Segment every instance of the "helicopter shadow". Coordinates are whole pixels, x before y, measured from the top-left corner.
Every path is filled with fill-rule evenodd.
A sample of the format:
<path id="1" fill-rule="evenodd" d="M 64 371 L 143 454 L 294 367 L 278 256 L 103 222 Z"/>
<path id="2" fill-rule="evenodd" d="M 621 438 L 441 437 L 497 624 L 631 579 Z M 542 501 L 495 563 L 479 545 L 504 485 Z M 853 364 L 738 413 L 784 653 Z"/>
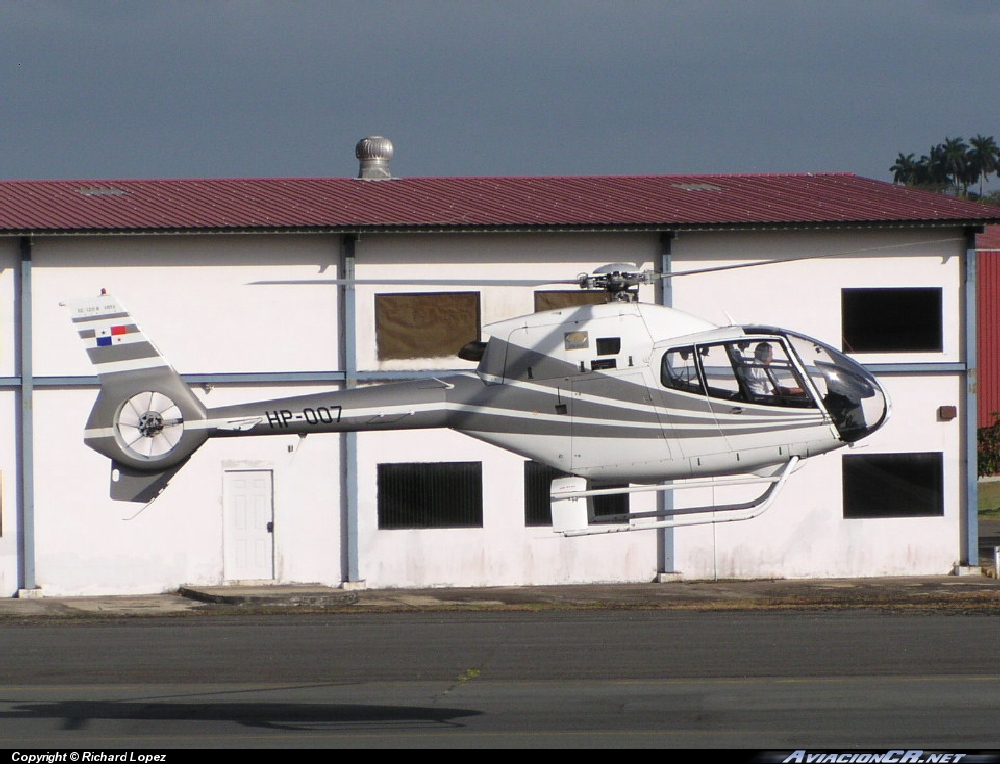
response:
<path id="1" fill-rule="evenodd" d="M 110 721 L 228 722 L 254 729 L 293 731 L 354 731 L 390 728 L 396 730 L 458 729 L 465 726 L 459 719 L 482 715 L 481 711 L 465 709 L 424 706 L 286 702 L 243 702 L 239 701 L 197 702 L 161 698 L 126 700 L 69 700 L 30 702 L 0 701 L 0 723 L 22 721 L 59 720 L 63 731 L 86 730 L 93 722 Z"/>

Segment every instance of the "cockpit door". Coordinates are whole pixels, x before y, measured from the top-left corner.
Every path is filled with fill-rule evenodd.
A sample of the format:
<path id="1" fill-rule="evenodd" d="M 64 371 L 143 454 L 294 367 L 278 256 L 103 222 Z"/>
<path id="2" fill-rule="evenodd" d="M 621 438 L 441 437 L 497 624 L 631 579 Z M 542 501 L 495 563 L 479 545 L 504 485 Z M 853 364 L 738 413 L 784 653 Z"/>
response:
<path id="1" fill-rule="evenodd" d="M 699 457 L 728 450 L 719 427 L 705 387 L 703 373 L 698 362 L 698 352 L 694 346 L 683 346 L 669 349 L 661 356 L 660 369 L 659 401 L 664 421 L 664 434 L 686 458 Z"/>
<path id="2" fill-rule="evenodd" d="M 642 371 L 635 370 L 608 375 L 598 374 L 570 379 L 572 398 L 571 408 L 572 426 L 571 440 L 572 470 L 583 472 L 603 469 L 627 466 L 633 475 L 642 476 L 644 468 L 649 467 L 649 476 L 655 476 L 663 463 L 671 458 L 671 449 L 662 435 L 660 412 Z"/>

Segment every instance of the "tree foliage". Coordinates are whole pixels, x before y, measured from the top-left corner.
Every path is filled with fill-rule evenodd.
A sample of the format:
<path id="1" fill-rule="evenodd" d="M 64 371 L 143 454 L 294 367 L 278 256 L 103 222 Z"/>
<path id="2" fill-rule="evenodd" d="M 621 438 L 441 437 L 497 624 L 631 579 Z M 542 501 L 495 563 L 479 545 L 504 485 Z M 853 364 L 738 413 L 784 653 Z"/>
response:
<path id="1" fill-rule="evenodd" d="M 994 413 L 994 423 L 986 427 L 979 428 L 977 433 L 978 447 L 978 473 L 980 477 L 995 475 L 1000 472 L 1000 414 Z"/>
<path id="2" fill-rule="evenodd" d="M 983 184 L 993 175 L 1000 173 L 1000 147 L 992 136 L 977 135 L 968 142 L 961 138 L 945 138 L 944 142 L 931 147 L 928 153 L 917 159 L 914 154 L 899 154 L 894 164 L 889 169 L 893 174 L 893 183 L 932 190 L 951 192 L 966 198 L 970 196 L 969 187 L 979 184 L 978 198 L 983 196 Z"/>

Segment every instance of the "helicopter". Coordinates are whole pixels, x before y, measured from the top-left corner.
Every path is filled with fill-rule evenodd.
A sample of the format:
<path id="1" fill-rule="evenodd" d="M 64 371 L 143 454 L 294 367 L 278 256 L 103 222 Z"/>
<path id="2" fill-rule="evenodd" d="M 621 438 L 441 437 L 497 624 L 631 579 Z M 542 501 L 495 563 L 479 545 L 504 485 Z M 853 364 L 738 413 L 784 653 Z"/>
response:
<path id="1" fill-rule="evenodd" d="M 488 339 L 468 342 L 457 355 L 478 364 L 476 371 L 207 409 L 116 298 L 106 293 L 68 303 L 71 318 L 98 376 L 101 388 L 85 427 L 84 443 L 111 460 L 111 499 L 146 503 L 154 499 L 208 438 L 449 428 L 561 471 L 550 492 L 554 530 L 565 537 L 750 519 L 765 511 L 803 460 L 853 444 L 880 429 L 890 416 L 890 402 L 876 378 L 858 363 L 828 345 L 801 334 L 771 326 L 745 325 L 720 326 L 677 309 L 638 302 L 638 287 L 664 275 L 615 262 L 572 281 L 584 290 L 604 290 L 606 302 L 545 311 L 492 323 L 483 328 Z M 591 496 L 756 483 L 766 489 L 751 501 L 605 516 L 595 525 Z"/>

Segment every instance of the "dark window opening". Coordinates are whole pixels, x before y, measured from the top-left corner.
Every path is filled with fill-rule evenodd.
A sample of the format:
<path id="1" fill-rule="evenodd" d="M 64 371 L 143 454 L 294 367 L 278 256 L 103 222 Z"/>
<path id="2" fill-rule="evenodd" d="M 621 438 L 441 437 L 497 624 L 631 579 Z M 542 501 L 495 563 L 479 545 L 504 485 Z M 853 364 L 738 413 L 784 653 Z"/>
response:
<path id="1" fill-rule="evenodd" d="M 943 480 L 943 453 L 929 453 L 877 454 L 846 455 L 842 458 L 843 512 L 846 519 L 939 516 L 944 515 Z"/>
<path id="2" fill-rule="evenodd" d="M 483 524 L 482 493 L 482 462 L 456 462 L 452 463 L 384 463 L 378 465 L 378 526 L 380 530 L 443 528 L 481 528 Z"/>
<path id="3" fill-rule="evenodd" d="M 842 290 L 842 314 L 843 350 L 850 353 L 883 352 L 938 352 L 943 349 L 942 310 L 942 290 L 938 288 L 855 288 Z"/>
<path id="4" fill-rule="evenodd" d="M 549 493 L 552 480 L 572 476 L 568 473 L 533 461 L 527 461 L 524 467 L 524 510 L 526 527 L 543 527 L 552 525 L 551 510 Z M 629 493 L 613 495 L 592 497 L 592 504 L 595 521 L 600 522 L 602 518 L 624 515 L 630 511 Z M 601 488 L 622 487 L 624 486 L 600 486 Z M 610 522 L 621 522 L 618 518 Z"/>

